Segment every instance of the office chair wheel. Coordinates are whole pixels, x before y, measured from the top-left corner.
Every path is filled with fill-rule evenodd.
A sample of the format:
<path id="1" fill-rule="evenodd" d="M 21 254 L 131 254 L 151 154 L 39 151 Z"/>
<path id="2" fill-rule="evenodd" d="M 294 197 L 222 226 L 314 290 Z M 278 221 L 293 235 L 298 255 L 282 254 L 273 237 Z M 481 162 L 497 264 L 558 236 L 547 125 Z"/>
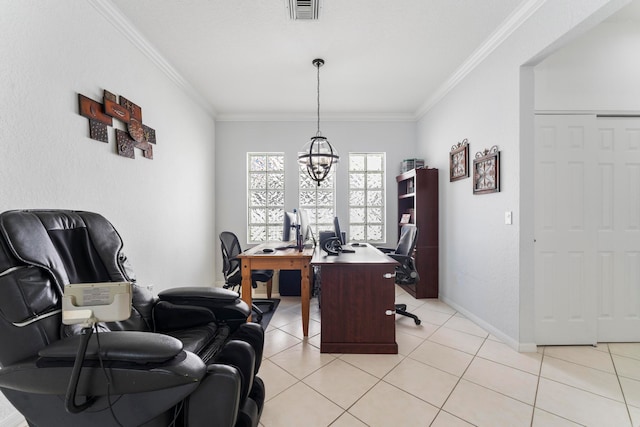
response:
<path id="1" fill-rule="evenodd" d="M 420 325 L 421 324 L 421 320 L 419 319 L 414 319 L 416 325 Z"/>

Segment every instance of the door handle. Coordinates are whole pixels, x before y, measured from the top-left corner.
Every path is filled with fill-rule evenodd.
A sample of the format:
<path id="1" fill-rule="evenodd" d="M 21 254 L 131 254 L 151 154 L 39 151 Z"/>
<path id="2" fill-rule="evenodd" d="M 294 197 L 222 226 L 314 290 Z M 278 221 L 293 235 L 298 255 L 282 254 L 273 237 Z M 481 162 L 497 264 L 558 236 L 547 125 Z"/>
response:
<path id="1" fill-rule="evenodd" d="M 385 315 L 390 316 L 395 314 L 395 310 L 386 310 L 385 313 Z"/>
<path id="2" fill-rule="evenodd" d="M 390 278 L 394 278 L 396 275 L 395 271 L 394 273 L 387 273 L 383 274 L 383 278 L 390 279 Z"/>

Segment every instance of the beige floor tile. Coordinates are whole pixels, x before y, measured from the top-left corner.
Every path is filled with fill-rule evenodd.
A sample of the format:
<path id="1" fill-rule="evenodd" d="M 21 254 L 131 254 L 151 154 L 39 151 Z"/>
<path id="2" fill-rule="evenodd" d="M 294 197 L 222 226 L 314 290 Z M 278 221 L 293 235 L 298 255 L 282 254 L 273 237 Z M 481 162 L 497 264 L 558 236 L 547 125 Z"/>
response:
<path id="1" fill-rule="evenodd" d="M 263 360 L 258 376 L 264 381 L 266 392 L 266 401 L 272 398 L 298 382 L 298 379 L 280 367 L 269 360 Z"/>
<path id="2" fill-rule="evenodd" d="M 343 408 L 347 409 L 352 405 L 379 381 L 379 379 L 339 359 L 336 359 L 303 380 L 308 385 L 318 392 Z"/>
<path id="3" fill-rule="evenodd" d="M 472 360 L 473 356 L 464 352 L 429 341 L 426 341 L 414 351 L 408 357 L 437 368 L 454 375 L 461 376 Z"/>
<path id="4" fill-rule="evenodd" d="M 437 299 L 422 299 L 423 305 L 422 303 L 421 308 L 426 308 L 448 314 L 455 314 L 457 311 L 445 303 Z"/>
<path id="5" fill-rule="evenodd" d="M 441 327 L 427 339 L 430 341 L 435 342 L 470 354 L 475 355 L 485 340 L 479 337 L 445 327 Z"/>
<path id="6" fill-rule="evenodd" d="M 296 420 L 300 421 L 300 425 L 307 427 L 325 427 L 329 425 L 343 413 L 343 409 L 318 393 L 308 386 L 300 382 L 276 396 L 265 404 L 261 418 L 261 423 L 266 427 L 290 427 L 296 424 Z"/>
<path id="7" fill-rule="evenodd" d="M 412 359 L 408 358 L 404 360 L 382 379 L 385 381 L 437 407 L 441 407 L 457 383 L 460 378 Z"/>
<path id="8" fill-rule="evenodd" d="M 614 355 L 612 356 L 618 377 L 619 376 L 630 378 L 637 380 L 640 380 L 640 360 L 635 359 L 622 356 Z"/>
<path id="9" fill-rule="evenodd" d="M 547 356 L 545 355 L 542 366 L 541 376 L 545 378 L 581 389 L 595 394 L 622 402 L 624 401 L 619 383 L 616 375 L 605 372 L 562 360 Z"/>
<path id="10" fill-rule="evenodd" d="M 359 420 L 355 417 L 347 412 L 344 412 L 333 424 L 332 422 L 331 427 L 368 427 L 366 424 Z"/>
<path id="11" fill-rule="evenodd" d="M 424 338 L 409 334 L 396 330 L 396 341 L 398 345 L 398 353 L 405 356 L 409 354 L 413 351 L 423 342 L 424 342 Z"/>
<path id="12" fill-rule="evenodd" d="M 632 422 L 633 427 L 640 427 L 640 409 L 638 408 L 632 407 L 628 407 L 629 411 Z"/>
<path id="13" fill-rule="evenodd" d="M 607 352 L 601 351 L 592 346 L 547 346 L 544 351 L 545 356 L 549 356 L 578 364 L 610 373 L 615 373 L 615 371 L 611 357 Z"/>
<path id="14" fill-rule="evenodd" d="M 535 408 L 534 413 L 532 427 L 579 427 L 580 425 L 564 418 L 558 416 L 542 410 Z"/>
<path id="15" fill-rule="evenodd" d="M 614 426 L 619 427 L 630 426 L 630 421 L 625 404 L 598 395 L 547 379 L 541 377 L 536 402 L 536 407 L 577 423 L 589 426 Z"/>
<path id="16" fill-rule="evenodd" d="M 396 334 L 402 333 L 405 334 L 415 336 L 424 340 L 433 334 L 439 327 L 439 326 L 426 322 L 422 322 L 421 325 L 416 325 L 412 319 L 406 317 L 400 316 L 396 316 Z"/>
<path id="17" fill-rule="evenodd" d="M 305 342 L 319 349 L 321 348 L 321 335 L 319 334 L 316 335 L 305 339 L 302 341 Z"/>
<path id="18" fill-rule="evenodd" d="M 630 378 L 620 377 L 619 379 L 621 384 L 625 399 L 627 404 L 635 407 L 640 409 L 640 381 L 631 379 Z"/>
<path id="19" fill-rule="evenodd" d="M 302 340 L 304 338 L 301 320 L 299 322 L 295 321 L 280 327 L 279 329 L 292 335 Z M 308 337 L 313 337 L 320 334 L 321 328 L 320 322 L 314 320 L 310 320 L 309 323 Z"/>
<path id="20" fill-rule="evenodd" d="M 280 304 L 270 320 L 269 324 L 278 328 L 290 324 L 295 323 L 301 326 L 302 324 L 302 318 L 300 306 L 290 307 L 281 309 Z"/>
<path id="21" fill-rule="evenodd" d="M 503 427 L 529 427 L 532 419 L 533 407 L 501 394 L 462 379 L 456 387 L 444 406 L 444 410 L 477 426 Z"/>
<path id="22" fill-rule="evenodd" d="M 542 354 L 538 353 L 521 353 L 514 350 L 510 347 L 503 343 L 487 339 L 483 344 L 478 353 L 478 356 L 499 363 L 537 375 L 539 374 L 542 361 Z"/>
<path id="23" fill-rule="evenodd" d="M 474 383 L 506 395 L 530 405 L 534 404 L 538 380 L 538 376 L 504 365 L 481 358 L 475 358 L 466 371 L 463 378 Z"/>
<path id="24" fill-rule="evenodd" d="M 446 412 L 441 410 L 434 421 L 429 427 L 472 427 L 473 425 L 457 417 Z"/>
<path id="25" fill-rule="evenodd" d="M 320 353 L 319 349 L 307 343 L 302 342 L 286 349 L 268 359 L 299 379 L 303 379 L 336 358 L 333 355 Z"/>
<path id="26" fill-rule="evenodd" d="M 458 313 L 449 319 L 444 325 L 445 327 L 477 336 L 482 338 L 486 338 L 489 334 L 485 330 L 474 323 L 470 320 Z"/>
<path id="27" fill-rule="evenodd" d="M 616 355 L 623 356 L 640 360 L 640 343 L 611 343 L 608 345 L 611 353 Z"/>
<path id="28" fill-rule="evenodd" d="M 401 355 L 383 354 L 345 354 L 340 356 L 341 359 L 350 364 L 378 378 L 382 378 L 396 366 L 405 357 Z"/>
<path id="29" fill-rule="evenodd" d="M 380 382 L 354 405 L 349 410 L 350 413 L 371 427 L 408 426 L 428 426 L 438 413 L 437 408 L 415 397 L 384 382 Z"/>
<path id="30" fill-rule="evenodd" d="M 265 333 L 265 341 L 263 353 L 263 357 L 268 358 L 301 342 L 301 340 L 285 332 L 277 329 Z"/>

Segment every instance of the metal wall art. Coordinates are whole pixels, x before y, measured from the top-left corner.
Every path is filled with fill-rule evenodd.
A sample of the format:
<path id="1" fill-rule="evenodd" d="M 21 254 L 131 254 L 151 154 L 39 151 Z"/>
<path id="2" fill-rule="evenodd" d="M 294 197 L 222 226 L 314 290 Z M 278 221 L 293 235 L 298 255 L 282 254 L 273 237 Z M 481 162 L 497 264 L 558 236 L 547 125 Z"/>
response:
<path id="1" fill-rule="evenodd" d="M 474 176 L 473 179 L 473 194 L 483 194 L 496 192 L 500 192 L 500 153 L 497 146 L 492 146 L 492 148 L 476 153 L 473 163 Z"/>
<path id="2" fill-rule="evenodd" d="M 156 137 L 155 130 L 142 123 L 142 108 L 122 96 L 118 99 L 116 95 L 104 89 L 103 100 L 102 104 L 78 93 L 80 115 L 89 118 L 90 138 L 95 140 L 108 143 L 108 126 L 113 126 L 113 117 L 127 126 L 125 131 L 115 128 L 117 151 L 119 155 L 130 158 L 135 158 L 135 148 L 141 149 L 144 157 L 153 160 L 153 148 L 152 144 L 156 144 Z"/>
<path id="3" fill-rule="evenodd" d="M 468 141 L 466 138 L 462 141 L 451 147 L 450 158 L 450 182 L 456 181 L 470 176 L 469 159 L 469 148 Z"/>

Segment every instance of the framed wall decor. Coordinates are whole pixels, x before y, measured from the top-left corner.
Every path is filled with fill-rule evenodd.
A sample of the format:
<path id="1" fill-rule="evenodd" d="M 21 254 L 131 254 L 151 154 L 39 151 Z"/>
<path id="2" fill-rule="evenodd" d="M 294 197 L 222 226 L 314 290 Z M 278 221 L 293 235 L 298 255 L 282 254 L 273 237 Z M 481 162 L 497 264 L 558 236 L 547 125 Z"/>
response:
<path id="1" fill-rule="evenodd" d="M 468 141 L 466 138 L 462 141 L 451 147 L 450 158 L 450 182 L 456 181 L 462 179 L 469 177 L 470 174 L 468 165 L 469 161 L 469 148 Z"/>
<path id="2" fill-rule="evenodd" d="M 489 149 L 476 153 L 473 163 L 473 169 L 474 173 L 473 180 L 473 194 L 486 194 L 500 191 L 500 153 L 497 146 L 494 145 Z"/>

